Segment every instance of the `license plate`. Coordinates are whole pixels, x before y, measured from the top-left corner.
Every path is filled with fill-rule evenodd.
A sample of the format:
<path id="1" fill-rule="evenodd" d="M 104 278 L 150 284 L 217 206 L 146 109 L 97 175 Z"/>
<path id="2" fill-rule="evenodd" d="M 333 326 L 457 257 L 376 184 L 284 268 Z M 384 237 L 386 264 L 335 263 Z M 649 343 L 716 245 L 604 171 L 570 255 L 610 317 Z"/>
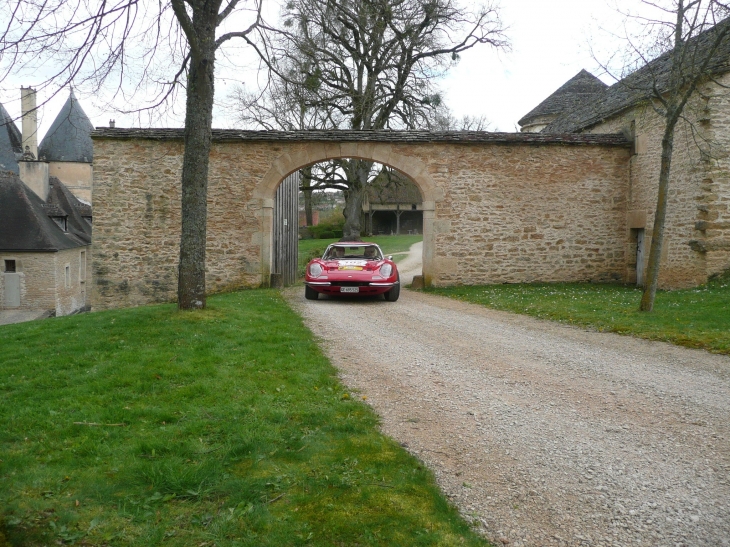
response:
<path id="1" fill-rule="evenodd" d="M 354 287 L 341 286 L 340 291 L 342 293 L 359 293 L 359 287 L 356 286 Z"/>
<path id="2" fill-rule="evenodd" d="M 340 266 L 339 265 L 338 270 L 352 270 L 359 271 L 363 270 L 363 267 L 357 266 Z"/>

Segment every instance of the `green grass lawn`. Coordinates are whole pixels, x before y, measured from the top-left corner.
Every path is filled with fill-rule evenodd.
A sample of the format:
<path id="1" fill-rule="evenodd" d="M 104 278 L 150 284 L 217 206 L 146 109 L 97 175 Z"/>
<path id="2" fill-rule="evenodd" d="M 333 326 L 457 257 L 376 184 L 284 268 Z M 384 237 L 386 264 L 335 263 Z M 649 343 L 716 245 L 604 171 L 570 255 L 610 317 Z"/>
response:
<path id="1" fill-rule="evenodd" d="M 431 292 L 483 305 L 492 308 L 594 328 L 598 330 L 615 332 L 697 348 L 703 348 L 716 353 L 730 354 L 730 273 L 703 286 L 692 289 L 658 292 L 653 313 L 638 312 L 642 290 L 631 286 L 604 284 L 512 284 L 481 286 L 466 286 L 426 289 Z"/>
<path id="2" fill-rule="evenodd" d="M 244 546 L 485 545 L 439 493 L 430 472 L 396 443 L 378 432 L 376 416 L 357 394 L 347 391 L 303 324 L 274 290 L 254 290 L 211 297 L 206 311 L 180 313 L 172 304 L 95 313 L 0 327 L 0 545 L 31 546 L 72 544 L 102 546 Z"/>
<path id="3" fill-rule="evenodd" d="M 382 236 L 363 236 L 364 241 L 372 242 L 378 244 L 386 255 L 393 254 L 393 259 L 396 263 L 405 258 L 405 254 L 413 244 L 423 240 L 423 235 L 404 235 Z M 299 259 L 298 270 L 301 276 L 304 276 L 304 271 L 308 262 L 313 258 L 322 256 L 328 245 L 339 240 L 337 239 L 308 239 L 299 241 Z"/>

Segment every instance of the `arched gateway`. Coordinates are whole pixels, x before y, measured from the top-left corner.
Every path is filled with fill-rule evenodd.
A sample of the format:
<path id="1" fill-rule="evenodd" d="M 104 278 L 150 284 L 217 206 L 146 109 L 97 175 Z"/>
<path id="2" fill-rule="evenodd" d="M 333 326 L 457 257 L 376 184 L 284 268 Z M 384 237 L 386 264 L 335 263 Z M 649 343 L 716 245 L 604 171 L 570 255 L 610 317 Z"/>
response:
<path id="1" fill-rule="evenodd" d="M 334 158 L 359 158 L 386 164 L 411 177 L 423 195 L 424 246 L 423 271 L 427 283 L 439 285 L 535 281 L 626 279 L 629 274 L 626 211 L 630 146 L 622 135 L 554 135 L 469 132 L 323 131 L 293 132 L 214 130 L 210 162 L 208 201 L 207 285 L 211 292 L 268 284 L 271 263 L 273 202 L 277 187 L 287 175 L 307 165 Z M 173 300 L 176 295 L 176 275 L 180 227 L 180 183 L 183 151 L 182 130 L 101 128 L 94 131 L 94 218 L 92 307 L 99 309 Z"/>

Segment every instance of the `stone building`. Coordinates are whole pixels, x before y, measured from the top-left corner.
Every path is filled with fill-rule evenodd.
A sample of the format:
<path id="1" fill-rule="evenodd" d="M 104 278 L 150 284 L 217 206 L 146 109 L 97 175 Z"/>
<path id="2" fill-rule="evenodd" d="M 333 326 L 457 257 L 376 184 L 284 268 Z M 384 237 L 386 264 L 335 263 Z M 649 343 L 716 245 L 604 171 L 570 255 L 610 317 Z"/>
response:
<path id="1" fill-rule="evenodd" d="M 4 107 L 0 104 L 0 172 L 0 309 L 45 310 L 57 315 L 64 315 L 87 309 L 87 262 L 90 258 L 92 212 L 91 195 L 93 147 L 89 134 L 94 129 L 72 92 L 38 148 L 35 93 L 31 88 L 22 88 L 23 132 L 19 131 Z"/>
<path id="2" fill-rule="evenodd" d="M 667 288 L 697 285 L 730 268 L 730 111 L 730 38 L 726 37 L 710 62 L 705 80 L 690 100 L 676 129 L 670 181 L 670 192 L 661 264 L 660 283 Z M 628 280 L 642 282 L 650 246 L 656 202 L 664 122 L 651 105 L 652 88 L 666 89 L 669 75 L 670 60 L 668 52 L 608 88 L 583 70 L 519 121 L 523 131 L 539 131 L 544 134 L 590 134 L 623 133 L 632 143 L 631 156 L 627 165 L 626 226 Z M 693 39 L 690 46 L 696 46 L 697 57 L 702 58 L 717 32 L 730 24 L 728 19 Z"/>
<path id="3" fill-rule="evenodd" d="M 379 174 L 367 188 L 363 206 L 365 222 L 361 224 L 369 234 L 419 234 L 423 232 L 422 196 L 416 184 L 407 177 L 402 175 L 396 171 L 389 170 Z"/>
<path id="4" fill-rule="evenodd" d="M 24 184 L 16 174 L 5 171 L 0 173 L 0 297 L 0 309 L 33 310 L 46 310 L 56 315 L 65 315 L 87 309 L 87 274 L 90 257 L 91 231 L 91 207 L 77 200 L 57 178 L 51 176 L 47 186 L 48 192 L 44 199 Z"/>

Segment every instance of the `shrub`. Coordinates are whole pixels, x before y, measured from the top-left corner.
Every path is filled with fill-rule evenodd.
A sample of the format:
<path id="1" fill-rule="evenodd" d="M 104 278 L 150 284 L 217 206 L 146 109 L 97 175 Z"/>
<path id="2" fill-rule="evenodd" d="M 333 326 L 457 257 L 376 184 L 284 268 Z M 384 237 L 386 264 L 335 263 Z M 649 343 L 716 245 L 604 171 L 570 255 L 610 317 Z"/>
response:
<path id="1" fill-rule="evenodd" d="M 336 209 L 325 216 L 321 217 L 318 226 L 311 226 L 308 228 L 313 238 L 322 239 L 341 237 L 345 220 L 340 209 Z"/>

